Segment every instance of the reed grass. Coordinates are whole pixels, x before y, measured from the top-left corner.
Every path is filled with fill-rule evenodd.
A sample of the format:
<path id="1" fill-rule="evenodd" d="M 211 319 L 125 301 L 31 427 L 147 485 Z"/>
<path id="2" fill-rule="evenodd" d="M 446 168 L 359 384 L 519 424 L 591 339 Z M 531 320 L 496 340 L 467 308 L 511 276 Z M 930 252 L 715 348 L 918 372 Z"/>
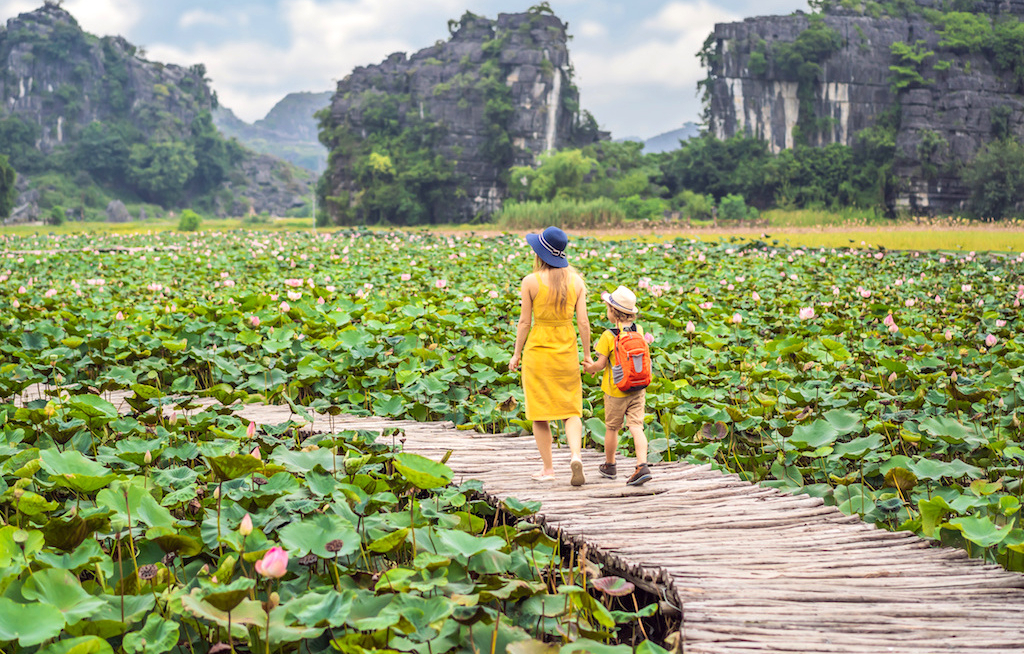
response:
<path id="1" fill-rule="evenodd" d="M 588 201 L 559 200 L 543 203 L 532 202 L 518 203 L 507 202 L 495 219 L 495 226 L 501 229 L 512 230 L 540 230 L 552 225 L 572 230 L 587 229 L 612 228 L 621 226 L 625 220 L 624 212 L 615 201 L 607 198 L 599 198 Z"/>

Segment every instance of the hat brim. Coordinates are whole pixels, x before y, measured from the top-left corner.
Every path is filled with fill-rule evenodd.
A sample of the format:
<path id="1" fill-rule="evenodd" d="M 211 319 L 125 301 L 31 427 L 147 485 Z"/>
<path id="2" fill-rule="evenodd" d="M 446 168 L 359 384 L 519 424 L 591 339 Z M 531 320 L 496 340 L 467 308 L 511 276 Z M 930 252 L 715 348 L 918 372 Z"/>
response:
<path id="1" fill-rule="evenodd" d="M 548 265 L 555 268 L 564 268 L 568 266 L 568 262 L 567 258 L 556 257 L 546 250 L 540 243 L 540 235 L 536 234 L 527 234 L 525 238 L 527 242 L 539 257 Z"/>
<path id="2" fill-rule="evenodd" d="M 625 307 L 615 302 L 611 294 L 605 293 L 602 296 L 603 301 L 611 307 L 618 311 L 632 315 L 636 315 L 639 310 L 635 307 L 631 309 Z"/>

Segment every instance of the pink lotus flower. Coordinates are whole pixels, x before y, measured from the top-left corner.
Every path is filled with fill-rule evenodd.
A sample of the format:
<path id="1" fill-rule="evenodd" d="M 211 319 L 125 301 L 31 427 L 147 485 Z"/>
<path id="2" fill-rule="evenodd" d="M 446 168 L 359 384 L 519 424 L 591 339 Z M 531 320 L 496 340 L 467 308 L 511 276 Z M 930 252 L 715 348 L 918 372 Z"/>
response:
<path id="1" fill-rule="evenodd" d="M 871 293 L 872 292 L 866 289 L 861 289 L 860 292 L 861 297 L 866 299 L 871 297 Z"/>
<path id="2" fill-rule="evenodd" d="M 252 316 L 251 317 L 250 322 L 252 327 L 258 327 L 260 324 L 260 319 L 258 316 L 254 315 Z"/>
<path id="3" fill-rule="evenodd" d="M 250 514 L 246 513 L 240 523 L 238 531 L 243 537 L 247 536 L 252 533 L 253 529 L 253 525 L 252 520 Z"/>
<path id="4" fill-rule="evenodd" d="M 733 324 L 739 324 L 741 323 L 743 319 L 741 315 L 739 313 L 735 313 L 732 317 L 731 321 L 732 321 Z"/>
<path id="5" fill-rule="evenodd" d="M 17 293 L 20 294 L 25 294 L 27 291 L 26 287 L 23 285 L 18 288 Z"/>
<path id="6" fill-rule="evenodd" d="M 437 289 L 442 289 L 446 287 L 447 285 L 447 281 L 443 279 L 437 279 L 434 284 Z"/>
<path id="7" fill-rule="evenodd" d="M 411 280 L 411 274 L 407 273 L 404 273 L 400 275 L 400 280 L 403 281 L 407 281 Z"/>
<path id="8" fill-rule="evenodd" d="M 888 329 L 890 333 L 897 333 L 899 330 L 898 326 L 894 323 L 890 325 L 889 325 Z"/>
<path id="9" fill-rule="evenodd" d="M 891 383 L 893 383 L 897 380 L 897 376 L 896 372 L 893 372 L 889 375 L 888 380 Z"/>
<path id="10" fill-rule="evenodd" d="M 20 307 L 20 303 L 19 301 L 15 299 L 12 303 L 12 307 L 16 309 Z"/>
<path id="11" fill-rule="evenodd" d="M 223 281 L 223 286 L 226 287 L 233 287 L 237 284 L 232 280 L 228 279 L 228 280 Z"/>
<path id="12" fill-rule="evenodd" d="M 286 574 L 289 556 L 286 551 L 280 547 L 276 546 L 266 552 L 263 558 L 255 563 L 255 569 L 260 575 L 271 578 L 279 578 Z"/>
<path id="13" fill-rule="evenodd" d="M 286 279 L 284 283 L 288 286 L 295 288 L 302 286 L 303 282 L 303 279 L 299 278 L 298 279 L 294 278 Z"/>
<path id="14" fill-rule="evenodd" d="M 988 334 L 985 339 L 985 345 L 990 348 L 996 345 L 998 341 L 997 337 L 992 334 Z"/>
<path id="15" fill-rule="evenodd" d="M 497 299 L 499 296 L 498 292 L 494 290 L 490 290 L 488 294 L 491 299 Z"/>
<path id="16" fill-rule="evenodd" d="M 122 312 L 118 311 L 114 318 L 119 321 L 120 321 L 124 320 L 124 316 Z"/>
<path id="17" fill-rule="evenodd" d="M 945 336 L 946 341 L 951 341 L 953 338 L 953 333 L 952 331 L 947 329 L 944 333 L 944 338 Z"/>
<path id="18" fill-rule="evenodd" d="M 815 312 L 813 307 L 807 307 L 799 309 L 799 320 L 807 320 L 811 319 L 815 317 Z"/>
<path id="19" fill-rule="evenodd" d="M 893 318 L 892 314 L 888 314 L 883 321 L 883 324 L 890 327 L 895 324 L 894 318 Z"/>
<path id="20" fill-rule="evenodd" d="M 256 426 L 254 421 L 250 421 L 247 427 L 246 432 L 247 438 L 253 438 L 256 433 Z"/>
<path id="21" fill-rule="evenodd" d="M 962 292 L 969 292 L 972 290 L 972 286 L 969 284 L 963 284 L 961 287 Z"/>
<path id="22" fill-rule="evenodd" d="M 751 296 L 753 300 L 758 302 L 762 300 L 759 294 L 755 291 L 754 291 Z"/>
<path id="23" fill-rule="evenodd" d="M 317 303 L 318 305 L 322 305 L 325 304 L 325 301 L 323 297 L 318 297 Z"/>
<path id="24" fill-rule="evenodd" d="M 652 333 L 648 332 L 644 334 L 644 340 L 649 344 L 653 343 L 655 339 L 654 335 Z"/>
<path id="25" fill-rule="evenodd" d="M 287 294 L 288 299 L 292 301 L 297 301 L 302 297 L 302 293 L 300 292 L 289 291 Z"/>
<path id="26" fill-rule="evenodd" d="M 290 305 L 286 302 L 282 301 L 280 305 L 279 306 L 280 311 L 284 313 L 286 313 L 290 311 Z"/>
<path id="27" fill-rule="evenodd" d="M 51 288 L 45 292 L 44 296 L 48 298 L 55 296 L 58 293 L 56 289 Z"/>
<path id="28" fill-rule="evenodd" d="M 688 333 L 694 333 L 695 331 L 695 326 L 693 322 L 692 321 L 688 321 L 685 327 L 685 332 Z"/>
<path id="29" fill-rule="evenodd" d="M 257 459 L 262 461 L 261 451 L 259 447 L 255 447 L 250 453 L 250 455 Z"/>
<path id="30" fill-rule="evenodd" d="M 1001 319 L 997 319 L 996 322 L 996 326 L 1000 328 L 1005 326 L 1006 325 L 1006 321 Z"/>

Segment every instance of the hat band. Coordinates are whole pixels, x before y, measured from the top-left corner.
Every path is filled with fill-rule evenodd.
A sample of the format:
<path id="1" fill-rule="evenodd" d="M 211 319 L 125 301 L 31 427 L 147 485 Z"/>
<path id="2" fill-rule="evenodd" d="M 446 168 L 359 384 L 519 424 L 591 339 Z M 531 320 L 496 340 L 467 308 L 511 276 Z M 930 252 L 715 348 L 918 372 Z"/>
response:
<path id="1" fill-rule="evenodd" d="M 551 254 L 555 257 L 565 259 L 566 255 L 564 250 L 559 250 L 550 245 L 544 238 L 543 233 L 539 237 L 539 241 L 544 248 Z"/>

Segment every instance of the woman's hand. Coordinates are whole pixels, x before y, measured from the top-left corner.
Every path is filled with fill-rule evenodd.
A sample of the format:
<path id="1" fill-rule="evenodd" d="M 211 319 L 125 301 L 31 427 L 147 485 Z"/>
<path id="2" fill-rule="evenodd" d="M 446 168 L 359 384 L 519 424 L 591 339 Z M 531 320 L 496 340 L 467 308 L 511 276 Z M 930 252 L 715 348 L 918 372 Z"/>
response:
<path id="1" fill-rule="evenodd" d="M 511 359 L 508 365 L 509 372 L 514 371 L 519 367 L 521 358 L 519 354 L 514 354 Z"/>

